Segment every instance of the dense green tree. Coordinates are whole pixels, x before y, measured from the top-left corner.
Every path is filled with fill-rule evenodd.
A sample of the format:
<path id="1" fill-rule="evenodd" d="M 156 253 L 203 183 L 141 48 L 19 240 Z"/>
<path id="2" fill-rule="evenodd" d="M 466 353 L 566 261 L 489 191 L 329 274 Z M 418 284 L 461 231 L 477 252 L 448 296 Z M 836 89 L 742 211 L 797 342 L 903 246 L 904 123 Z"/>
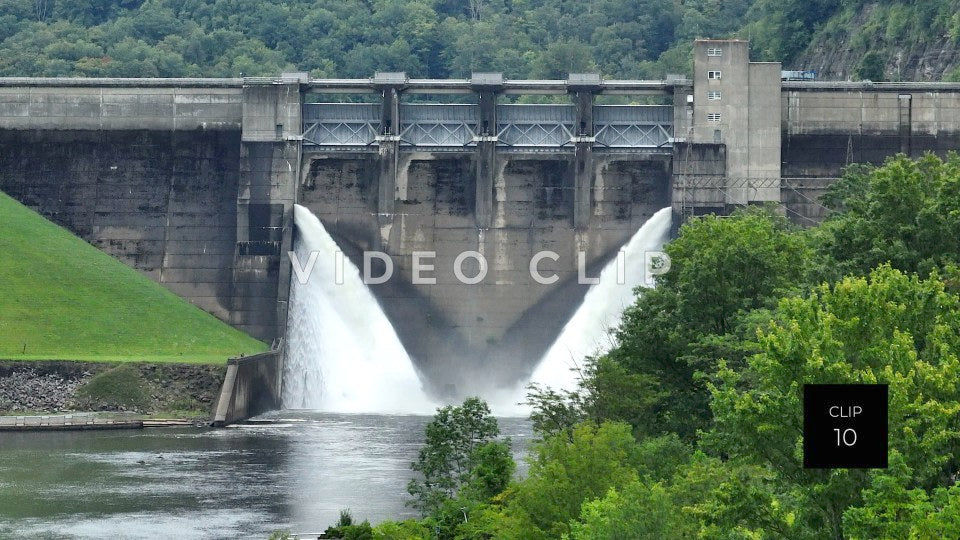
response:
<path id="1" fill-rule="evenodd" d="M 448 406 L 438 409 L 434 417 L 425 428 L 426 440 L 411 468 L 421 476 L 410 481 L 408 491 L 414 498 L 410 503 L 427 515 L 441 508 L 444 501 L 455 498 L 463 487 L 470 486 L 469 492 L 485 496 L 505 485 L 513 472 L 512 461 L 509 455 L 509 442 L 498 442 L 499 427 L 487 404 L 478 398 L 468 398 L 459 406 Z"/>
<path id="2" fill-rule="evenodd" d="M 903 488 L 929 490 L 952 483 L 960 467 L 960 389 L 957 385 L 960 367 L 960 297 L 949 292 L 936 273 L 925 281 L 885 266 L 873 271 L 868 278 L 846 278 L 833 286 L 823 285 L 809 295 L 783 299 L 773 315 L 773 322 L 760 334 L 761 353 L 751 357 L 743 370 L 721 369 L 716 383 L 711 385 L 715 426 L 708 440 L 711 446 L 723 454 L 753 461 L 776 470 L 777 480 L 797 503 L 798 521 L 815 531 L 829 531 L 833 537 L 843 538 L 842 516 L 847 508 L 865 503 L 876 511 L 876 502 L 861 494 L 878 474 L 856 469 L 812 470 L 802 469 L 802 388 L 805 383 L 889 383 L 890 454 L 902 456 L 902 464 L 909 477 L 900 479 Z M 861 527 L 869 526 L 868 514 L 853 512 L 847 520 Z"/>
<path id="3" fill-rule="evenodd" d="M 639 433 L 653 433 L 658 431 L 656 410 L 667 394 L 651 375 L 631 371 L 608 355 L 585 359 L 577 390 L 558 392 L 550 388 L 532 385 L 528 388 L 527 403 L 532 408 L 531 419 L 534 431 L 542 436 L 552 435 L 572 428 L 582 421 L 591 420 L 597 423 L 611 419 L 628 422 Z"/>
<path id="4" fill-rule="evenodd" d="M 610 488 L 621 488 L 637 478 L 637 445 L 631 434 L 631 428 L 627 424 L 606 422 L 601 424 L 583 423 L 568 432 L 560 432 L 534 444 L 528 477 L 510 490 L 504 511 L 508 528 L 517 528 L 521 538 L 555 538 L 571 532 L 569 522 L 580 515 L 582 502 L 605 495 Z"/>
<path id="5" fill-rule="evenodd" d="M 379 524 L 373 528 L 373 536 L 374 540 L 423 540 L 431 538 L 431 532 L 428 526 L 415 520 L 407 520 L 400 522 L 386 521 Z"/>
<path id="6" fill-rule="evenodd" d="M 932 493 L 920 488 L 911 488 L 913 474 L 898 452 L 892 452 L 889 470 L 875 471 L 871 476 L 869 487 L 862 491 L 863 505 L 848 508 L 843 514 L 843 528 L 845 537 L 853 539 L 950 538 L 960 537 L 960 486 L 955 484 L 949 487 L 935 488 Z"/>
<path id="7" fill-rule="evenodd" d="M 690 220 L 681 228 L 679 237 L 664 249 L 671 259 L 671 270 L 659 277 L 656 289 L 643 291 L 634 305 L 627 309 L 617 334 L 618 344 L 608 355 L 615 364 L 640 377 L 634 384 L 649 386 L 643 399 L 657 396 L 657 404 L 639 404 L 628 413 L 631 417 L 613 416 L 654 432 L 677 432 L 690 439 L 709 422 L 706 390 L 696 373 L 713 371 L 717 357 L 739 362 L 752 351 L 749 338 L 760 314 L 748 315 L 751 310 L 771 306 L 777 296 L 797 286 L 805 274 L 805 265 L 810 259 L 809 249 L 800 234 L 792 230 L 785 219 L 764 209 L 755 208 L 739 212 L 730 217 L 707 216 Z M 602 375 L 614 367 L 601 364 L 597 372 Z M 622 404 L 607 410 L 626 410 Z"/>
<path id="8" fill-rule="evenodd" d="M 816 30 L 843 6 L 843 0 L 758 0 L 751 7 L 747 16 L 750 22 L 739 34 L 751 40 L 753 49 L 761 60 L 790 62 L 807 47 Z"/>
<path id="9" fill-rule="evenodd" d="M 862 56 L 872 52 L 890 58 L 907 47 L 939 39 L 960 40 L 960 21 L 950 0 L 904 3 L 868 3 L 864 0 L 685 0 L 677 3 L 654 0 L 515 0 L 316 0 L 103 0 L 6 0 L 0 3 L 0 57 L 21 56 L 15 61 L 0 63 L 0 75 L 103 74 L 96 55 L 69 60 L 70 51 L 56 46 L 48 51 L 20 47 L 34 34 L 67 23 L 83 33 L 65 41 L 85 41 L 107 51 L 129 37 L 153 46 L 176 37 L 192 41 L 221 32 L 236 33 L 277 55 L 276 60 L 258 69 L 258 56 L 232 54 L 229 46 L 211 49 L 209 55 L 194 56 L 183 50 L 184 64 L 170 64 L 177 75 L 234 76 L 240 67 L 245 74 L 274 74 L 287 66 L 329 77 L 370 76 L 369 69 L 401 69 L 415 75 L 434 77 L 465 76 L 471 71 L 501 71 L 510 78 L 561 77 L 572 71 L 600 70 L 610 78 L 663 77 L 667 72 L 690 73 L 691 43 L 695 38 L 737 36 L 752 40 L 754 59 L 793 62 L 807 51 L 840 43 Z M 149 76 L 156 64 L 135 60 L 129 67 L 116 59 L 113 71 Z M 957 66 L 943 65 L 948 72 Z"/>
<path id="10" fill-rule="evenodd" d="M 883 59 L 877 51 L 868 51 L 861 59 L 855 70 L 855 77 L 860 80 L 866 80 L 878 82 L 885 80 Z"/>
<path id="11" fill-rule="evenodd" d="M 770 482 L 772 476 L 760 467 L 725 461 L 698 452 L 675 464 L 668 475 L 658 478 L 648 476 L 639 478 L 619 490 L 610 489 L 604 498 L 584 502 L 580 518 L 571 522 L 571 538 L 576 540 L 684 538 L 788 538 L 796 536 L 794 517 L 781 501 Z"/>
<path id="12" fill-rule="evenodd" d="M 597 540 L 615 538 L 629 538 L 637 540 L 658 540 L 664 538 L 695 538 L 695 532 L 692 521 L 676 510 L 666 489 L 659 483 L 650 484 L 637 480 L 625 486 L 621 492 L 610 490 L 604 498 L 586 502 L 583 506 L 580 519 L 571 523 L 570 540 Z"/>
<path id="13" fill-rule="evenodd" d="M 925 275 L 935 268 L 960 261 L 960 156 L 952 152 L 945 160 L 930 154 L 914 161 L 902 155 L 888 159 L 881 167 L 853 167 L 838 183 L 831 187 L 825 199 L 826 205 L 835 211 L 834 215 L 815 231 L 819 249 L 828 256 L 833 266 L 824 270 L 825 277 L 832 280 L 849 273 L 863 275 L 879 264 L 888 262 L 895 268 Z"/>

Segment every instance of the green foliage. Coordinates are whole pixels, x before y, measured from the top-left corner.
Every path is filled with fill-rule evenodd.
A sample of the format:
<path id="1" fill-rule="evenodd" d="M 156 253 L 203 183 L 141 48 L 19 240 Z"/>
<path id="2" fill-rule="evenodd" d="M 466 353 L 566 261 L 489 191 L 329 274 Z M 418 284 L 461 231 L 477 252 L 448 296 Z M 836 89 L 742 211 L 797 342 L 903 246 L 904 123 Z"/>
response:
<path id="1" fill-rule="evenodd" d="M 960 82 L 960 65 L 951 71 L 945 74 L 943 80 L 949 82 Z"/>
<path id="2" fill-rule="evenodd" d="M 798 283 L 803 273 L 802 262 L 808 254 L 802 239 L 792 231 L 787 221 L 766 208 L 748 208 L 726 218 L 711 215 L 689 221 L 681 229 L 680 237 L 665 248 L 672 262 L 670 271 L 658 277 L 658 289 L 673 290 L 679 295 L 677 308 L 681 315 L 697 328 L 711 333 L 722 334 L 733 329 L 733 319 L 744 311 L 763 306 L 770 297 Z"/>
<path id="3" fill-rule="evenodd" d="M 835 279 L 844 274 L 853 273 L 862 275 L 881 263 L 889 262 L 894 268 L 926 275 L 933 269 L 960 261 L 960 156 L 952 152 L 945 160 L 929 154 L 917 160 L 912 160 L 902 155 L 888 159 L 881 167 L 861 167 L 850 170 L 843 179 L 831 188 L 825 200 L 827 205 L 839 212 L 816 231 L 819 248 L 837 264 L 828 278 Z"/>
<path id="4" fill-rule="evenodd" d="M 343 540 L 373 540 L 374 538 L 373 528 L 367 520 L 359 524 L 344 526 L 339 529 L 337 538 L 341 538 Z"/>
<path id="5" fill-rule="evenodd" d="M 506 489 L 517 466 L 512 458 L 510 444 L 496 441 L 490 441 L 475 448 L 470 455 L 471 466 L 467 483 L 462 489 L 462 496 L 471 500 L 486 501 L 491 499 Z"/>
<path id="6" fill-rule="evenodd" d="M 587 502 L 583 505 L 580 520 L 571 523 L 570 540 L 597 540 L 615 538 L 629 538 L 637 540 L 656 540 L 664 538 L 694 538 L 694 531 L 690 529 L 691 522 L 681 513 L 677 512 L 665 488 L 659 483 L 648 485 L 638 480 L 627 485 L 621 492 L 610 490 L 604 498 Z"/>
<path id="7" fill-rule="evenodd" d="M 671 259 L 671 270 L 659 278 L 655 289 L 642 292 L 635 304 L 626 310 L 618 335 L 618 345 L 609 353 L 610 363 L 599 364 L 593 384 L 603 386 L 606 380 L 630 381 L 643 398 L 638 399 L 631 393 L 621 394 L 599 391 L 609 397 L 596 400 L 601 403 L 596 412 L 601 417 L 628 421 L 642 431 L 654 433 L 675 432 L 689 439 L 708 423 L 707 391 L 695 375 L 699 371 L 710 371 L 720 356 L 739 363 L 752 349 L 748 337 L 759 315 L 746 316 L 750 311 L 771 305 L 776 297 L 801 282 L 810 256 L 809 249 L 800 234 L 792 230 L 785 219 L 760 207 L 739 212 L 731 217 L 708 216 L 690 220 L 681 228 L 679 237 L 664 249 Z"/>
<path id="8" fill-rule="evenodd" d="M 936 488 L 931 494 L 920 488 L 910 488 L 912 472 L 898 452 L 893 452 L 889 469 L 871 474 L 870 486 L 862 492 L 863 505 L 849 508 L 843 514 L 843 532 L 850 538 L 870 538 L 885 539 L 908 538 L 952 538 L 960 536 L 960 486 L 954 485 L 947 488 Z"/>
<path id="9" fill-rule="evenodd" d="M 327 1 L 253 2 L 249 0 L 214 0 L 202 3 L 162 0 L 140 3 L 123 0 L 95 4 L 87 0 L 64 0 L 51 5 L 14 0 L 0 6 L 0 51 L 0 75 L 220 76 L 273 75 L 296 66 L 320 76 L 369 77 L 375 70 L 404 71 L 417 76 L 440 77 L 469 75 L 470 71 L 497 70 L 513 77 L 564 77 L 569 71 L 590 71 L 602 66 L 610 76 L 637 77 L 642 62 L 654 60 L 675 42 L 682 6 L 648 0 L 628 3 L 617 0 L 594 0 L 588 3 L 475 1 L 455 3 L 429 0 Z M 724 19 L 732 29 L 737 19 Z"/>
<path id="10" fill-rule="evenodd" d="M 637 446 L 628 424 L 606 422 L 598 426 L 591 423 L 578 424 L 572 430 L 547 437 L 533 446 L 528 477 L 511 490 L 504 512 L 514 519 L 506 521 L 520 525 L 521 538 L 557 537 L 570 533 L 569 521 L 579 516 L 582 502 L 603 496 L 612 488 L 621 488 L 636 479 L 638 475 L 635 465 Z"/>
<path id="11" fill-rule="evenodd" d="M 749 22 L 744 29 L 739 32 L 740 36 L 751 39 L 753 49 L 760 60 L 790 62 L 807 47 L 812 37 L 819 27 L 838 11 L 842 3 L 841 0 L 758 0 L 751 6 L 748 16 Z"/>
<path id="12" fill-rule="evenodd" d="M 930 156 L 914 161 L 899 157 L 880 167 L 853 167 L 824 200 L 835 212 L 827 223 L 809 232 L 793 230 L 783 218 L 763 209 L 749 209 L 726 218 L 712 217 L 691 220 L 667 249 L 673 265 L 654 290 L 642 290 L 618 331 L 618 344 L 609 354 L 585 360 L 577 390 L 561 392 L 534 386 L 527 397 L 538 439 L 530 448 L 528 477 L 507 482 L 513 469 L 508 447 L 492 441 L 456 453 L 471 463 L 467 469 L 436 467 L 452 479 L 433 501 L 432 512 L 418 523 L 380 525 L 398 538 L 486 539 L 783 538 L 915 539 L 960 537 L 960 385 L 960 267 L 958 261 L 957 156 L 942 160 Z M 805 383 L 885 383 L 889 385 L 889 469 L 802 469 L 802 388 Z M 452 407 L 437 417 L 433 442 L 460 440 L 453 425 L 478 424 L 486 409 L 477 405 L 467 421 L 456 420 Z M 444 462 L 447 451 L 422 453 L 425 463 Z"/>
<path id="13" fill-rule="evenodd" d="M 374 540 L 424 540 L 431 537 L 430 529 L 425 525 L 415 520 L 405 520 L 407 521 L 397 522 L 387 521 L 377 525 L 373 529 L 373 536 Z"/>
<path id="14" fill-rule="evenodd" d="M 872 49 L 891 59 L 913 45 L 943 41 L 945 46 L 960 44 L 960 20 L 953 0 L 895 3 L 854 0 L 690 0 L 667 2 L 652 0 L 588 0 L 580 3 L 557 0 L 467 0 L 290 1 L 210 0 L 206 2 L 109 0 L 101 3 L 88 0 L 10 0 L 0 4 L 0 76 L 209 76 L 272 75 L 298 68 L 325 77 L 368 77 L 375 71 L 405 71 L 416 77 L 468 77 L 471 71 L 501 71 L 510 78 L 563 77 L 570 72 L 599 70 L 610 78 L 661 78 L 667 73 L 690 73 L 692 40 L 699 38 L 739 37 L 751 40 L 754 59 L 794 63 L 807 52 L 843 46 L 863 55 Z"/>
<path id="15" fill-rule="evenodd" d="M 770 475 L 761 468 L 721 460 L 698 453 L 691 455 L 684 454 L 662 478 L 640 478 L 617 490 L 611 489 L 604 498 L 584 502 L 579 519 L 570 522 L 572 540 L 690 538 L 746 538 L 791 537 L 794 532 L 792 518 L 770 489 Z"/>
<path id="16" fill-rule="evenodd" d="M 88 381 L 76 389 L 76 396 L 80 402 L 96 408 L 144 410 L 149 407 L 151 400 L 149 389 L 149 383 L 144 379 L 136 365 L 128 364 L 122 364 L 94 376 Z"/>
<path id="17" fill-rule="evenodd" d="M 584 408 L 584 391 L 565 391 L 559 392 L 551 388 L 531 383 L 527 388 L 527 397 L 524 404 L 530 406 L 532 411 L 530 417 L 533 431 L 541 436 L 550 436 L 573 428 L 573 426 L 587 418 Z M 594 359 L 587 359 L 587 363 L 593 363 Z M 583 385 L 582 379 L 579 385 Z"/>
<path id="18" fill-rule="evenodd" d="M 659 403 L 667 397 L 651 376 L 630 371 L 609 356 L 585 359 L 578 390 L 559 393 L 552 389 L 533 385 L 528 388 L 526 404 L 532 407 L 531 419 L 533 430 L 541 436 L 547 436 L 571 429 L 579 422 L 589 419 L 599 423 L 606 418 L 628 422 L 640 432 L 646 433 L 655 431 L 655 410 Z"/>
<path id="19" fill-rule="evenodd" d="M 420 474 L 420 478 L 411 479 L 407 491 L 415 498 L 409 503 L 427 515 L 440 510 L 445 501 L 455 498 L 461 490 L 475 497 L 484 497 L 497 492 L 506 484 L 513 472 L 513 463 L 509 451 L 509 441 L 501 442 L 496 440 L 500 433 L 499 428 L 486 403 L 478 398 L 468 398 L 459 406 L 448 406 L 440 408 L 425 428 L 426 440 L 411 468 Z"/>
<path id="20" fill-rule="evenodd" d="M 230 356 L 263 351 L 266 346 L 185 301 L 155 282 L 25 207 L 0 192 L 0 252 L 16 255 L 0 258 L 0 357 L 25 360 L 46 359 L 122 361 L 222 363 Z"/>
<path id="21" fill-rule="evenodd" d="M 948 292 L 936 274 L 925 281 L 885 266 L 873 271 L 868 278 L 847 278 L 833 286 L 823 285 L 807 296 L 782 299 L 770 325 L 759 335 L 762 352 L 750 358 L 746 367 L 739 372 L 723 366 L 712 389 L 712 409 L 717 423 L 709 438 L 710 444 L 724 454 L 755 461 L 771 468 L 798 502 L 803 522 L 815 530 L 828 530 L 839 536 L 842 529 L 840 518 L 846 508 L 861 503 L 861 491 L 870 485 L 870 473 L 850 468 L 832 471 L 804 470 L 801 466 L 801 396 L 804 383 L 886 383 L 890 385 L 889 423 L 891 452 L 898 453 L 910 475 L 904 486 L 928 489 L 948 481 L 960 465 L 960 388 L 955 384 L 960 372 L 960 298 Z M 864 524 L 864 515 L 855 513 L 849 519 Z"/>
<path id="22" fill-rule="evenodd" d="M 369 522 L 365 520 L 361 523 L 355 524 L 352 514 L 349 509 L 344 509 L 340 511 L 338 520 L 336 524 L 326 529 L 322 536 L 325 538 L 334 538 L 344 540 L 374 540 L 374 531 Z"/>
<path id="23" fill-rule="evenodd" d="M 885 80 L 884 75 L 884 66 L 883 59 L 877 51 L 868 51 L 862 58 L 857 66 L 854 74 L 857 79 L 873 81 L 877 82 Z"/>

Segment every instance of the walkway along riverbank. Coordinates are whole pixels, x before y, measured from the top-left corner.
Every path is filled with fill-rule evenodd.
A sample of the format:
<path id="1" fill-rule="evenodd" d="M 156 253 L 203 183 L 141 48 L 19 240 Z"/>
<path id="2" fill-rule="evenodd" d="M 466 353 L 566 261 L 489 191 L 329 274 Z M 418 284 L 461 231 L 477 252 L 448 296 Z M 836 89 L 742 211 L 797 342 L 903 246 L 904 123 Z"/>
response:
<path id="1" fill-rule="evenodd" d="M 44 415 L 0 416 L 0 431 L 51 431 L 137 429 L 167 427 L 203 427 L 210 424 L 201 421 L 181 418 L 163 419 L 146 419 L 125 415 L 106 415 L 91 413 L 77 413 L 79 414 Z"/>

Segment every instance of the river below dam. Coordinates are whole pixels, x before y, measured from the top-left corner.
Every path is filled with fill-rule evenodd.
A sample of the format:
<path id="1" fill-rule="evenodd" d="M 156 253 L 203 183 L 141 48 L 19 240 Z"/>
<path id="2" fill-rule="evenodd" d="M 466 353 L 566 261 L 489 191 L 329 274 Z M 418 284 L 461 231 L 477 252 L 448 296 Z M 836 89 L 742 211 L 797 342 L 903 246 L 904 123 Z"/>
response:
<path id="1" fill-rule="evenodd" d="M 319 533 L 335 522 L 341 509 L 349 508 L 356 519 L 368 519 L 374 523 L 387 519 L 413 517 L 416 513 L 405 506 L 407 483 L 413 474 L 409 467 L 423 440 L 423 429 L 430 417 L 336 414 L 305 411 L 280 411 L 259 418 L 264 421 L 221 429 L 163 428 L 139 430 L 0 433 L 0 538 L 266 538 L 272 531 L 283 529 L 298 533 Z M 523 470 L 522 456 L 532 436 L 528 420 L 516 418 L 500 418 L 501 432 L 513 440 L 514 455 Z"/>

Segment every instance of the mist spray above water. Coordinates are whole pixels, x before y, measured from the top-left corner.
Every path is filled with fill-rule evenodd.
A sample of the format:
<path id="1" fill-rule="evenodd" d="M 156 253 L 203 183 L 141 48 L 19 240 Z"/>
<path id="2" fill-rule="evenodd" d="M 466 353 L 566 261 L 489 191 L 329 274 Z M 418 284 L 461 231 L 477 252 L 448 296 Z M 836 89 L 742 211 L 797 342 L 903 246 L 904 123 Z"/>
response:
<path id="1" fill-rule="evenodd" d="M 619 260 L 615 258 L 604 267 L 599 276 L 599 282 L 591 286 L 577 310 L 564 327 L 558 337 L 542 358 L 531 377 L 530 382 L 560 390 L 575 390 L 578 377 L 577 368 L 582 365 L 586 357 L 607 352 L 614 344 L 613 330 L 619 325 L 623 313 L 635 300 L 634 289 L 639 286 L 652 287 L 653 283 L 647 267 L 648 260 L 647 253 L 659 251 L 668 240 L 672 221 L 671 208 L 667 207 L 658 211 L 639 229 L 622 249 L 623 269 L 618 268 Z M 618 271 L 623 273 L 623 283 L 618 283 Z M 514 395 L 517 401 L 523 401 L 522 391 L 520 396 Z"/>
<path id="2" fill-rule="evenodd" d="M 311 252 L 319 253 L 305 285 L 299 282 L 296 275 L 292 276 L 286 349 L 287 353 L 283 384 L 283 403 L 286 408 L 316 409 L 333 412 L 398 414 L 403 413 L 432 414 L 437 406 L 426 395 L 414 366 L 382 309 L 362 279 L 358 268 L 341 254 L 342 283 L 337 283 L 337 254 L 340 250 L 316 216 L 303 206 L 296 205 L 294 209 L 298 233 L 294 251 L 306 271 Z"/>
<path id="3" fill-rule="evenodd" d="M 342 256 L 341 283 L 337 283 L 337 254 L 340 250 L 317 217 L 304 207 L 296 205 L 295 220 L 299 232 L 295 248 L 300 263 L 306 266 L 312 252 L 319 253 L 307 283 L 302 284 L 294 277 L 291 288 L 283 394 L 285 407 L 341 412 L 432 414 L 437 405 L 424 392 L 418 374 L 392 326 L 372 293 L 362 281 L 359 269 Z M 653 285 L 647 267 L 647 253 L 659 251 L 668 239 L 671 225 L 671 208 L 664 208 L 656 213 L 639 229 L 622 249 L 623 255 L 607 264 L 553 344 L 542 357 L 529 381 L 558 390 L 576 388 L 577 370 L 587 356 L 604 353 L 614 345 L 612 330 L 618 326 L 624 310 L 633 303 L 635 287 Z M 524 400 L 526 380 L 514 387 L 486 396 L 496 415 L 525 415 L 529 410 L 518 404 Z"/>

